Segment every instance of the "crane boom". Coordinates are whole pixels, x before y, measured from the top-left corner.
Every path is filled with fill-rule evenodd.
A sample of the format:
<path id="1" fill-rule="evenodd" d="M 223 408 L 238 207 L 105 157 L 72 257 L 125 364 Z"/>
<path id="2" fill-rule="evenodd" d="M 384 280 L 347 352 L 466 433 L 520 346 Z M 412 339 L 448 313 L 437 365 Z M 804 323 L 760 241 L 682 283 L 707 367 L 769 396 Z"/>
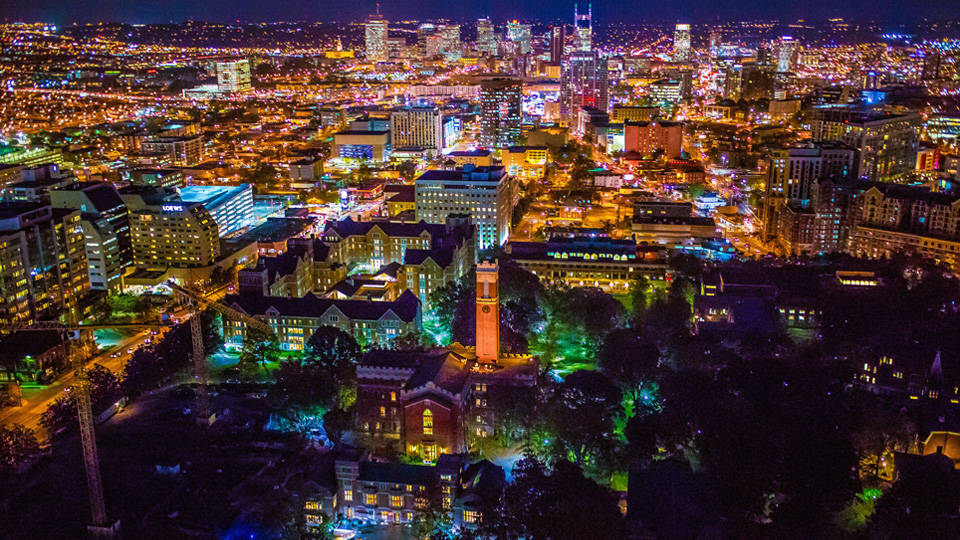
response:
<path id="1" fill-rule="evenodd" d="M 191 334 L 194 369 L 194 375 L 198 383 L 197 402 L 197 419 L 199 423 L 204 423 L 210 418 L 211 414 L 209 401 L 206 356 L 203 339 L 202 328 L 199 313 L 206 308 L 213 309 L 227 318 L 242 321 L 248 326 L 259 330 L 267 335 L 275 335 L 273 328 L 267 324 L 253 317 L 215 301 L 209 299 L 202 294 L 168 281 L 168 286 L 176 293 L 184 297 L 194 305 L 189 323 Z"/>
<path id="2" fill-rule="evenodd" d="M 167 284 L 172 290 L 197 304 L 201 308 L 209 308 L 214 310 L 231 319 L 241 321 L 248 326 L 261 331 L 268 335 L 275 335 L 274 329 L 266 323 L 256 318 L 218 302 L 208 299 L 201 293 L 186 288 L 171 282 Z"/>

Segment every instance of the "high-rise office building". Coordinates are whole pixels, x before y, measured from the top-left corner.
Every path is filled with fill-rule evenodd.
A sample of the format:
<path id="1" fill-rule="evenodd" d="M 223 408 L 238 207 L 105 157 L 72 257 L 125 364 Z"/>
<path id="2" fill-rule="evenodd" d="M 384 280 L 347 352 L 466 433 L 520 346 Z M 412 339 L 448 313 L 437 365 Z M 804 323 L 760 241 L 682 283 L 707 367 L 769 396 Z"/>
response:
<path id="1" fill-rule="evenodd" d="M 379 12 L 379 4 L 378 7 L 378 12 L 369 16 L 365 24 L 365 45 L 366 57 L 369 62 L 383 62 L 389 60 L 388 37 L 388 22 Z"/>
<path id="2" fill-rule="evenodd" d="M 521 102 L 522 90 L 522 85 L 519 80 L 510 78 L 495 78 L 481 82 L 480 96 L 481 106 L 481 125 L 480 144 L 489 147 L 505 147 L 514 144 L 521 134 L 522 114 Z"/>
<path id="3" fill-rule="evenodd" d="M 428 53 L 428 40 L 437 34 L 436 25 L 429 23 L 421 23 L 417 29 L 417 44 L 418 54 L 421 56 L 430 56 Z M 435 44 L 433 48 L 437 48 Z"/>
<path id="4" fill-rule="evenodd" d="M 519 23 L 515 20 L 507 23 L 506 35 L 507 40 L 517 43 L 517 52 L 520 54 L 526 54 L 530 52 L 531 48 L 531 25 Z"/>
<path id="5" fill-rule="evenodd" d="M 477 36 L 476 48 L 479 53 L 493 56 L 497 56 L 497 41 L 495 31 L 495 26 L 489 18 L 481 18 L 476 22 Z"/>
<path id="6" fill-rule="evenodd" d="M 682 62 L 689 61 L 691 57 L 691 40 L 690 25 L 686 23 L 678 23 L 675 27 L 673 42 L 673 60 L 676 62 Z"/>
<path id="7" fill-rule="evenodd" d="M 578 6 L 575 2 L 574 11 L 574 33 L 572 50 L 575 51 L 587 52 L 592 50 L 592 3 L 588 4 L 588 9 L 586 14 L 578 12 Z"/>
<path id="8" fill-rule="evenodd" d="M 408 107 L 391 113 L 390 127 L 391 133 L 391 142 L 394 149 L 413 147 L 418 147 L 426 149 L 439 150 L 443 149 L 443 118 L 441 112 L 435 107 L 426 106 L 424 107 Z"/>
<path id="9" fill-rule="evenodd" d="M 417 219 L 430 223 L 446 224 L 450 215 L 468 215 L 476 230 L 477 250 L 483 250 L 503 245 L 509 237 L 509 223 L 517 198 L 516 183 L 501 166 L 484 166 L 478 167 L 468 164 L 461 168 L 450 170 L 428 170 L 415 180 L 415 195 Z"/>
<path id="10" fill-rule="evenodd" d="M 132 264 L 132 249 L 128 210 L 113 185 L 105 182 L 77 182 L 50 192 L 52 207 L 81 211 L 81 225 L 84 235 L 90 287 L 94 290 L 122 291 L 124 283 L 123 279 Z"/>
<path id="11" fill-rule="evenodd" d="M 217 78 L 217 88 L 219 92 L 226 93 L 246 92 L 252 89 L 251 76 L 249 61 L 243 59 L 225 62 L 217 62 L 216 66 Z"/>
<path id="12" fill-rule="evenodd" d="M 581 108 L 586 107 L 606 111 L 608 103 L 608 88 L 606 63 L 599 58 L 596 52 L 575 51 L 569 55 L 562 78 L 561 87 L 561 113 L 569 122 L 576 118 Z"/>
<path id="13" fill-rule="evenodd" d="M 462 54 L 460 36 L 460 25 L 447 24 L 437 25 L 437 33 L 441 39 L 441 53 L 448 58 L 458 59 Z"/>
<path id="14" fill-rule="evenodd" d="M 773 52 L 773 59 L 777 73 L 789 73 L 795 71 L 798 54 L 798 42 L 789 36 L 784 36 L 774 43 Z"/>
<path id="15" fill-rule="evenodd" d="M 563 24 L 554 26 L 550 30 L 550 63 L 553 65 L 560 65 L 563 59 L 565 44 L 565 28 Z"/>
<path id="16" fill-rule="evenodd" d="M 718 55 L 720 47 L 722 43 L 722 33 L 718 30 L 711 30 L 709 34 L 709 41 L 708 45 L 710 54 L 714 56 Z"/>
<path id="17" fill-rule="evenodd" d="M 49 204 L 28 202 L 0 202 L 0 324 L 30 323 L 45 315 L 65 312 L 74 317 L 77 300 L 89 290 L 89 283 L 84 235 L 80 210 L 52 208 Z"/>

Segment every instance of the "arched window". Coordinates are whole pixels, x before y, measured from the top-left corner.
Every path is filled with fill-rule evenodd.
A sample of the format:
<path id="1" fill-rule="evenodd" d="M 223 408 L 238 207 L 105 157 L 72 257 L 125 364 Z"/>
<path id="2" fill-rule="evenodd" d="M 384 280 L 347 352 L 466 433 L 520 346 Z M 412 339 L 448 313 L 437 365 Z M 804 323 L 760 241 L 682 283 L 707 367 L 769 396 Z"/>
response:
<path id="1" fill-rule="evenodd" d="M 429 409 L 425 409 L 422 416 L 423 420 L 423 435 L 433 435 L 433 414 Z"/>

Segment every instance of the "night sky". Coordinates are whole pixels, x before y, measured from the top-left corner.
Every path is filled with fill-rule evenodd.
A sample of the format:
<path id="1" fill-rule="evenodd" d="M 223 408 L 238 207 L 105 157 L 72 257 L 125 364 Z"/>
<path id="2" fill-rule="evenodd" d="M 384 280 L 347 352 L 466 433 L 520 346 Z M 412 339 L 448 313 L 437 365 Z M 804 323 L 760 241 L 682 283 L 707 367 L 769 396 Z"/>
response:
<path id="1" fill-rule="evenodd" d="M 53 22 L 62 26 L 75 22 L 118 21 L 133 23 L 179 22 L 189 19 L 209 21 L 342 20 L 359 19 L 374 10 L 374 0 L 355 2 L 334 0 L 1 0 L 0 19 Z M 924 18 L 935 20 L 960 18 L 960 0 L 717 0 L 664 2 L 660 0 L 597 0 L 594 4 L 594 20 L 599 23 L 622 20 L 634 22 L 671 22 L 682 20 L 697 23 L 724 20 L 767 19 L 792 20 L 799 18 L 819 20 L 838 16 L 853 20 L 875 20 L 885 22 L 917 22 Z M 498 20 L 513 18 L 532 20 L 572 19 L 573 1 L 553 1 L 477 0 L 454 2 L 447 0 L 384 0 L 382 12 L 390 19 L 447 17 L 457 19 L 471 19 L 486 15 Z"/>

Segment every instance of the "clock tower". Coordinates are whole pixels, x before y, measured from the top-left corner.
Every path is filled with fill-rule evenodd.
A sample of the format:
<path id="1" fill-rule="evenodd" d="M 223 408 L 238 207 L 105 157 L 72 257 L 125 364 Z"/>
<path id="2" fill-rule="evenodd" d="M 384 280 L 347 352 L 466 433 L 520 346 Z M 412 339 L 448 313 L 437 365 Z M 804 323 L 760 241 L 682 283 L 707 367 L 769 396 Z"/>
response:
<path id="1" fill-rule="evenodd" d="M 480 262 L 476 267 L 476 350 L 478 362 L 483 363 L 497 363 L 499 356 L 499 318 L 498 265 L 496 261 L 490 262 Z"/>

